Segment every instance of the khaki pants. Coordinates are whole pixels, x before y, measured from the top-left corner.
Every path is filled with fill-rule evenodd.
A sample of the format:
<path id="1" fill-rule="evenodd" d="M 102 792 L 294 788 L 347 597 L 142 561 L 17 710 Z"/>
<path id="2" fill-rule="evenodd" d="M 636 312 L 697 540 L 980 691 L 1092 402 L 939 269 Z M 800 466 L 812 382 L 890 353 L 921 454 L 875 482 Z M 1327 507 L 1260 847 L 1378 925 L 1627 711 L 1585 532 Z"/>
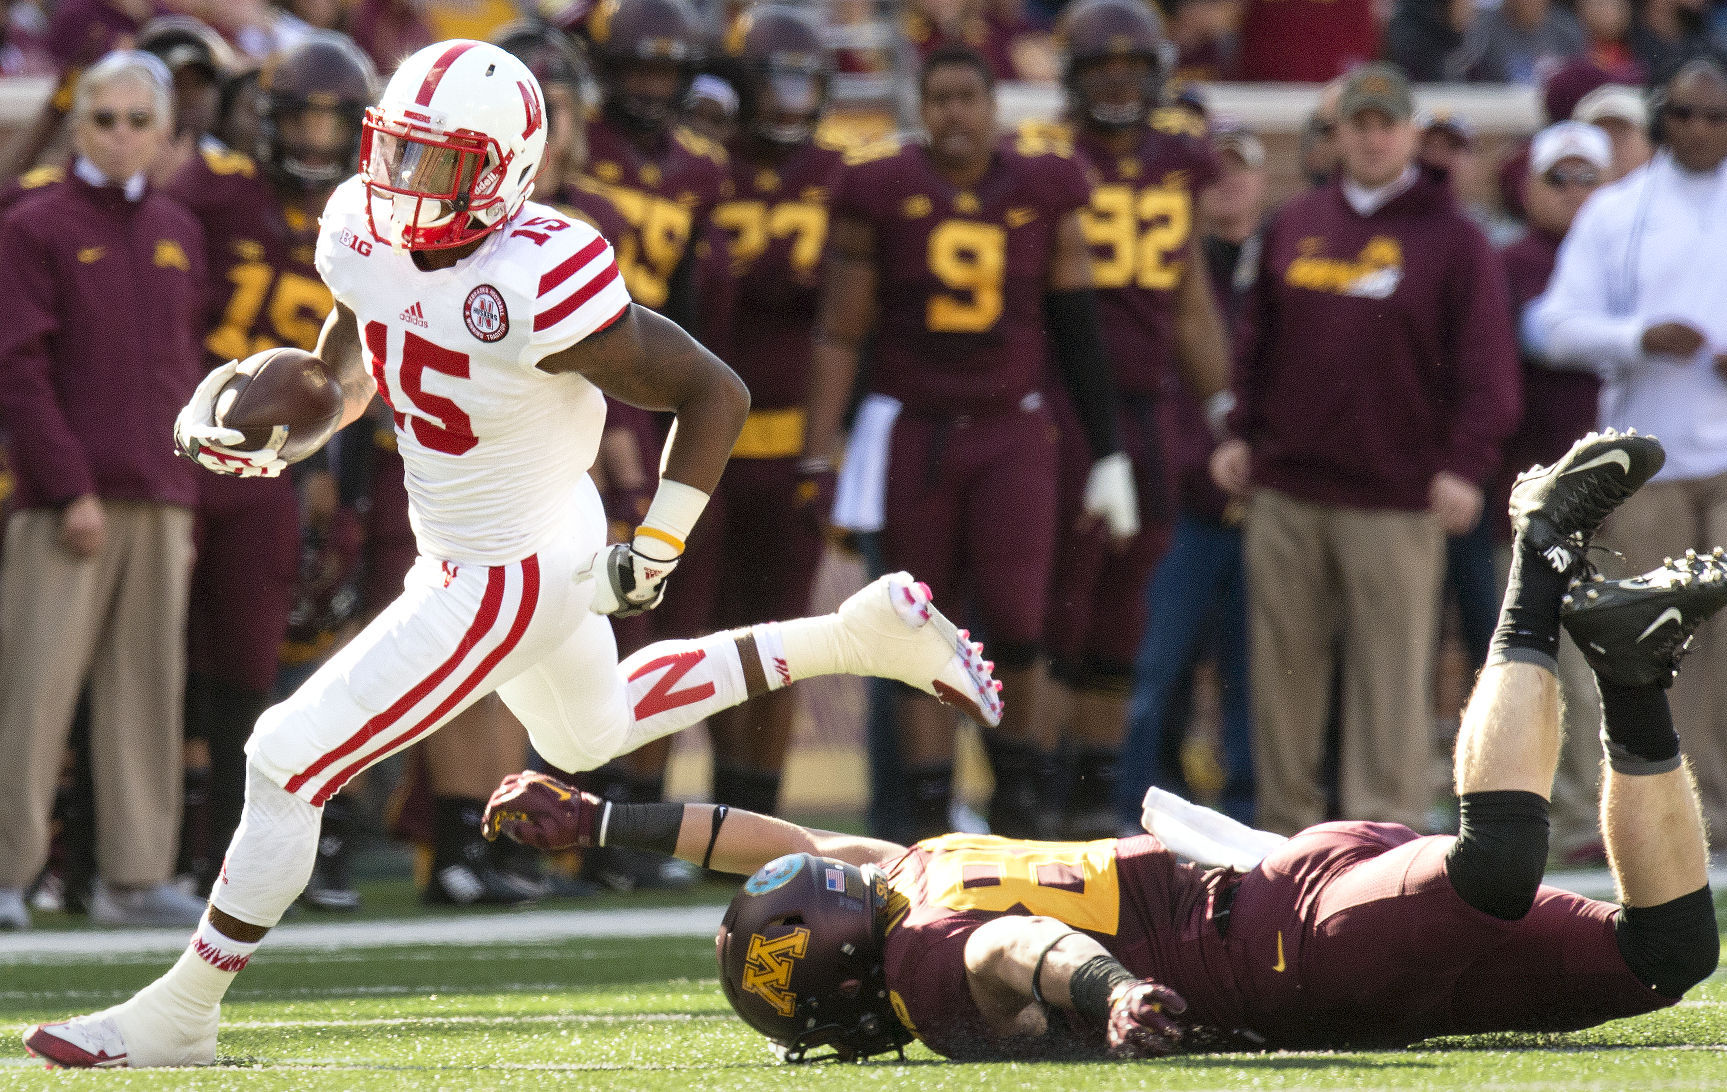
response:
<path id="1" fill-rule="evenodd" d="M 1251 499 L 1245 529 L 1259 827 L 1290 834 L 1325 819 L 1319 772 L 1335 667 L 1342 674 L 1340 786 L 1343 818 L 1400 822 L 1422 831 L 1434 800 L 1431 677 L 1438 623 L 1439 590 L 1444 570 L 1444 536 L 1427 513 L 1337 508 L 1310 504 L 1262 487 Z M 1333 664 L 1336 637 L 1342 636 L 1343 663 Z"/>
<path id="2" fill-rule="evenodd" d="M 182 799 L 182 711 L 186 606 L 193 551 L 189 510 L 156 504 L 105 501 L 106 545 L 95 558 L 79 559 L 59 545 L 60 512 L 35 508 L 16 513 L 7 525 L 4 558 L 0 566 L 0 761 L 0 800 L 7 801 L 7 821 L 0 824 L 0 889 L 28 886 L 46 861 L 52 803 L 75 706 L 87 682 L 91 700 L 91 745 L 99 874 L 113 885 L 153 885 L 169 878 L 176 851 Z"/>
<path id="3" fill-rule="evenodd" d="M 1623 576 L 1644 572 L 1690 548 L 1707 549 L 1727 544 L 1727 473 L 1703 479 L 1651 482 L 1622 504 L 1606 522 L 1599 540 L 1625 555 Z M 1694 769 L 1713 848 L 1727 848 L 1727 701 L 1723 701 L 1727 675 L 1727 625 L 1719 615 L 1698 629 L 1669 697 L 1683 750 Z"/>

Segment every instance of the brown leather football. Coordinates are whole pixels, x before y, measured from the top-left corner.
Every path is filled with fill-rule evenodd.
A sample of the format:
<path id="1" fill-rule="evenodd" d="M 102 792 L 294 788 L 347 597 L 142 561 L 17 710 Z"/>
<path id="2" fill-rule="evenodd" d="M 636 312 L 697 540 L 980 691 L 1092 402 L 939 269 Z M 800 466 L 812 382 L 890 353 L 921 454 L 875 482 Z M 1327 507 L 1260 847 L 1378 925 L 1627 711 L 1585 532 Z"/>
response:
<path id="1" fill-rule="evenodd" d="M 322 446 L 338 428 L 343 411 L 343 396 L 340 386 L 319 358 L 298 348 L 284 347 L 257 354 L 240 363 L 241 371 L 216 395 L 216 424 L 243 432 L 246 438 L 243 449 L 255 450 L 269 443 L 276 427 L 286 427 L 289 435 L 279 454 L 288 463 L 300 461 Z"/>

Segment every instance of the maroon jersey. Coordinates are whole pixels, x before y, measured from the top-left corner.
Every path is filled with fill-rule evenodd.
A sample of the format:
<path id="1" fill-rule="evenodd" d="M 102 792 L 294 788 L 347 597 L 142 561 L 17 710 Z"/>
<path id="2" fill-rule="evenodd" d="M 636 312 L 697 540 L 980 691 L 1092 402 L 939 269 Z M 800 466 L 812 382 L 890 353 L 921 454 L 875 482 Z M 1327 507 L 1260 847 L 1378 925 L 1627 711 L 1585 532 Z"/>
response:
<path id="1" fill-rule="evenodd" d="M 1005 1038 L 991 1032 L 968 990 L 964 952 L 966 941 L 980 925 L 1006 914 L 1049 915 L 1095 938 L 1132 973 L 1171 985 L 1189 1002 L 1188 1020 L 1215 1026 L 1234 1011 L 1211 1001 L 1231 980 L 1224 945 L 1208 922 L 1212 883 L 1197 867 L 1181 863 L 1150 835 L 1082 843 L 1026 842 L 990 836 L 955 834 L 922 841 L 888 864 L 890 921 L 885 944 L 885 972 L 895 1010 L 925 1045 L 951 1058 L 1048 1055 L 1101 1044 L 1101 1034 L 1058 1025 L 1044 1040 Z"/>
<path id="2" fill-rule="evenodd" d="M 1047 357 L 1043 302 L 1060 219 L 1085 205 L 1090 191 L 1077 160 L 1052 147 L 1027 147 L 1011 139 L 1000 145 L 986 174 L 972 191 L 960 191 L 937 172 L 924 145 L 874 147 L 852 155 L 837 181 L 832 212 L 867 223 L 874 237 L 878 310 L 873 389 L 903 401 L 913 411 L 947 413 L 996 412 L 1012 408 L 1040 388 Z"/>
<path id="3" fill-rule="evenodd" d="M 1080 215 L 1091 248 L 1100 322 L 1119 391 L 1130 394 L 1157 394 L 1170 379 L 1175 347 L 1176 290 L 1184 274 L 1195 218 L 1195 194 L 1218 177 L 1216 157 L 1203 139 L 1203 127 L 1184 110 L 1162 109 L 1140 130 L 1137 148 L 1125 155 L 1112 154 L 1095 136 L 1081 129 L 1074 146 L 1094 185 L 1090 202 Z M 1066 138 L 1062 130 L 1044 127 L 1052 140 Z"/>
<path id="4" fill-rule="evenodd" d="M 1196 1042 L 1234 1033 L 1272 1048 L 1401 1046 L 1438 1035 L 1573 1030 L 1675 1004 L 1637 980 L 1616 946 L 1613 905 L 1542 886 L 1529 915 L 1514 922 L 1494 918 L 1464 903 L 1445 874 L 1451 837 L 1423 837 L 1395 823 L 1326 823 L 1299 833 L 1245 874 L 1184 865 L 1150 835 L 1082 843 L 1038 843 L 958 834 L 924 841 L 886 864 L 890 891 L 884 961 L 894 1011 L 928 1047 L 953 1058 L 1040 1056 L 1099 1044 L 1101 1032 L 1056 1018 L 1044 1039 L 1005 1037 L 991 1032 L 969 991 L 964 953 L 967 939 L 984 922 L 1010 913 L 1051 916 L 1095 938 L 1133 974 L 1170 986 L 1189 1003 L 1182 1022 L 1201 1030 Z"/>
<path id="5" fill-rule="evenodd" d="M 670 295 L 673 275 L 705 231 L 714 207 L 730 193 L 726 154 L 720 146 L 682 128 L 673 131 L 650 156 L 611 127 L 603 118 L 596 117 L 587 121 L 588 175 L 615 207 L 628 227 L 623 235 L 613 239 L 618 267 L 634 302 L 662 311 Z"/>
<path id="6" fill-rule="evenodd" d="M 799 147 L 784 163 L 771 167 L 731 158 L 732 197 L 719 205 L 713 215 L 714 226 L 726 235 L 725 245 L 713 249 L 714 283 L 728 287 L 728 293 L 703 293 L 704 302 L 714 295 L 728 296 L 729 314 L 722 337 L 726 360 L 749 386 L 754 410 L 802 406 L 805 400 L 813 332 L 819 300 L 821 264 L 828 228 L 828 201 L 842 157 L 840 150 L 812 142 Z"/>
<path id="7" fill-rule="evenodd" d="M 609 242 L 615 243 L 629 233 L 629 225 L 606 192 L 604 187 L 590 178 L 578 177 L 549 198 L 547 202 L 560 211 L 590 224 Z"/>
<path id="8" fill-rule="evenodd" d="M 207 141 L 171 182 L 166 191 L 192 212 L 205 228 L 210 281 L 204 343 L 211 363 L 242 359 L 258 351 L 281 345 L 313 350 L 334 300 L 313 266 L 313 251 L 318 229 L 317 218 L 283 203 L 258 165 L 245 155 Z"/>

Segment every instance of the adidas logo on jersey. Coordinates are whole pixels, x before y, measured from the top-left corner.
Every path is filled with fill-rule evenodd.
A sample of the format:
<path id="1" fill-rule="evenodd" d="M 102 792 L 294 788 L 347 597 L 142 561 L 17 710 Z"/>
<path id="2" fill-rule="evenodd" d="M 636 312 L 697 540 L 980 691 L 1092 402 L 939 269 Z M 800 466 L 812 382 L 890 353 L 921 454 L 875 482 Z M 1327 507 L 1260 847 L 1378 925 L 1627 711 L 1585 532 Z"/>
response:
<path id="1" fill-rule="evenodd" d="M 403 311 L 399 316 L 399 320 L 422 328 L 429 328 L 429 324 L 424 315 L 421 302 L 416 301 L 413 305 Z"/>

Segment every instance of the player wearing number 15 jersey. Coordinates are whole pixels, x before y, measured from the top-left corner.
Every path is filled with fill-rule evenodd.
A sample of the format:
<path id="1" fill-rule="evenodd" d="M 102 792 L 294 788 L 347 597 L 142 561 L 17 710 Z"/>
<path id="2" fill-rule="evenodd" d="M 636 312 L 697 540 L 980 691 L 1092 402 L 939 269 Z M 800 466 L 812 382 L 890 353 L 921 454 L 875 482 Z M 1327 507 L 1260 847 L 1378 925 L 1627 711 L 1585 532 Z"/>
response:
<path id="1" fill-rule="evenodd" d="M 227 149 L 207 140 L 167 188 L 204 226 L 210 285 L 204 341 L 207 368 L 280 344 L 312 351 L 333 301 L 313 264 L 318 216 L 336 185 L 357 167 L 361 117 L 377 93 L 376 75 L 366 55 L 344 36 L 319 31 L 270 60 L 259 78 L 256 156 Z M 199 543 L 188 614 L 188 732 L 208 742 L 211 758 L 209 842 L 212 853 L 226 845 L 240 819 L 245 783 L 245 735 L 269 702 L 294 594 L 300 557 L 299 506 L 293 482 L 285 477 L 249 480 L 201 473 L 197 514 Z"/>
<path id="2" fill-rule="evenodd" d="M 391 407 L 420 555 L 401 595 L 288 699 L 262 715 L 250 741 L 246 808 L 197 935 L 177 966 L 119 1007 L 31 1032 L 31 1047 L 69 1066 L 199 1064 L 214 1060 L 221 1001 L 234 977 L 306 883 L 316 857 L 321 806 L 357 773 L 428 734 L 494 690 L 513 711 L 543 757 L 564 770 L 586 770 L 734 704 L 815 674 L 880 674 L 946 697 L 988 724 L 999 720 L 1000 702 L 980 646 L 962 639 L 931 604 L 928 589 L 903 572 L 880 579 L 830 614 L 646 647 L 619 664 L 608 614 L 651 610 L 718 480 L 748 411 L 748 393 L 732 372 L 669 321 L 630 303 L 608 243 L 589 226 L 528 200 L 545 145 L 544 98 L 532 71 L 496 45 L 462 40 L 434 44 L 404 61 L 364 120 L 360 174 L 338 186 L 322 217 L 316 264 L 336 299 L 316 354 L 343 388 L 345 420 L 357 419 L 376 393 Z M 631 541 L 607 547 L 605 518 L 590 477 L 608 394 L 677 419 L 655 499 Z M 280 436 L 257 450 L 215 420 L 217 393 L 239 370 L 224 364 L 201 386 L 174 426 L 181 449 L 211 470 L 264 476 L 281 471 Z"/>
<path id="3" fill-rule="evenodd" d="M 1069 154 L 1026 154 L 996 136 L 993 76 L 976 52 L 954 47 L 931 53 L 920 76 L 921 111 L 930 142 L 856 153 L 834 186 L 827 280 L 815 347 L 806 454 L 838 462 L 838 428 L 865 336 L 875 327 L 871 396 L 861 409 L 838 489 L 842 510 L 854 483 L 876 482 L 865 523 L 837 513 L 847 526 L 880 531 L 886 567 L 913 567 L 941 592 L 969 585 L 982 629 L 990 635 L 1009 700 L 1009 721 L 989 741 L 997 787 L 991 828 L 1023 833 L 1040 813 L 1036 800 L 1041 761 L 1031 742 L 1047 587 L 1052 571 L 1056 503 L 1056 438 L 1042 389 L 1051 357 L 1074 395 L 1096 462 L 1085 505 L 1126 535 L 1136 521 L 1130 474 L 1116 441 L 1110 382 L 1091 291 L 1090 261 L 1078 217 L 1090 193 L 1080 165 Z M 927 834 L 946 829 L 953 751 L 952 721 L 938 709 L 914 700 L 904 710 L 901 752 L 911 768 L 914 830 Z"/>

